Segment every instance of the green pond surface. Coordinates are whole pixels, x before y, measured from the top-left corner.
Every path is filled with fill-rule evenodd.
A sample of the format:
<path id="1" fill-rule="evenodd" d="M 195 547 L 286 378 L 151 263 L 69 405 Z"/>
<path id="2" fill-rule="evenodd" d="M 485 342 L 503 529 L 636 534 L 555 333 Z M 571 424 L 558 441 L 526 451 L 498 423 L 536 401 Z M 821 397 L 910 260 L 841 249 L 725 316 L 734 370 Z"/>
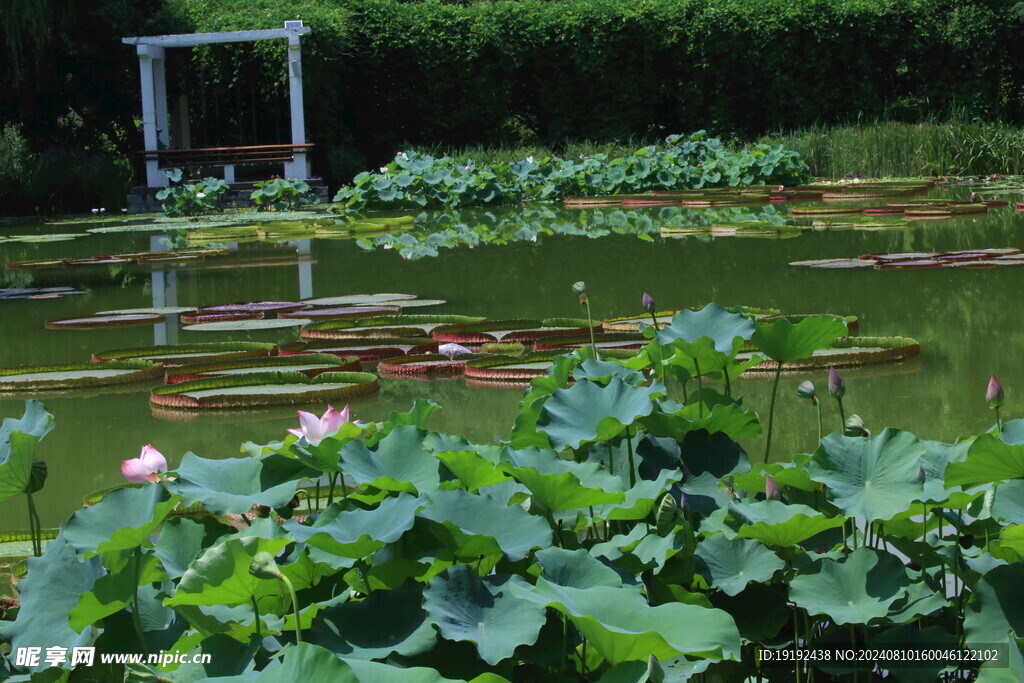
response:
<path id="1" fill-rule="evenodd" d="M 822 270 L 787 265 L 790 261 L 888 252 L 1024 246 L 1024 215 L 1009 207 L 981 215 L 913 223 L 909 228 L 890 230 L 805 231 L 791 239 L 700 238 L 662 239 L 656 233 L 665 212 L 657 208 L 629 211 L 630 220 L 643 222 L 648 237 L 588 230 L 590 217 L 603 221 L 615 212 L 582 214 L 547 206 L 543 219 L 527 208 L 532 223 L 567 222 L 581 227 L 576 235 L 537 235 L 536 225 L 508 243 L 440 248 L 436 257 L 405 259 L 398 248 L 365 250 L 349 239 L 242 243 L 231 254 L 180 265 L 130 265 L 0 271 L 0 287 L 74 286 L 88 293 L 56 299 L 0 300 L 0 367 L 86 362 L 97 351 L 154 344 L 217 341 L 294 342 L 299 329 L 207 332 L 184 330 L 173 315 L 164 325 L 88 330 L 46 330 L 45 321 L 112 310 L 160 306 L 198 306 L 262 300 L 280 301 L 376 292 L 400 292 L 448 302 L 415 313 L 481 315 L 492 319 L 566 317 L 584 314 L 570 285 L 586 280 L 595 317 L 639 314 L 641 294 L 649 292 L 662 310 L 710 302 L 779 308 L 788 313 L 834 313 L 858 316 L 863 335 L 916 337 L 923 346 L 919 360 L 846 371 L 846 411 L 861 415 L 872 430 L 892 425 L 928 438 L 950 440 L 987 429 L 995 418 L 983 400 L 989 374 L 995 372 L 1009 392 L 1004 418 L 1019 417 L 1013 388 L 1024 387 L 1024 366 L 1017 357 L 1024 345 L 1024 269 Z M 120 460 L 137 457 L 141 446 L 150 442 L 168 457 L 172 469 L 189 450 L 205 457 L 238 457 L 243 441 L 262 443 L 282 438 L 297 423 L 294 408 L 197 414 L 151 409 L 148 384 L 84 390 L 64 395 L 0 395 L 0 416 L 21 416 L 24 398 L 39 398 L 56 417 L 57 426 L 36 451 L 49 464 L 49 480 L 36 498 L 44 526 L 55 526 L 81 505 L 83 495 L 121 482 Z M 431 427 L 491 443 L 508 437 L 522 388 L 471 388 L 460 378 L 429 381 L 381 380 L 381 393 L 352 401 L 353 412 L 360 420 L 379 420 L 424 396 L 442 405 Z M 101 233 L 55 243 L 0 243 L 0 261 L 75 257 L 186 246 L 154 232 Z M 825 393 L 825 373 L 783 375 L 772 451 L 776 459 L 813 448 L 818 434 L 812 406 L 794 395 L 798 382 L 812 378 Z M 743 378 L 734 389 L 767 420 L 768 375 Z M 0 505 L 0 530 L 27 527 L 23 503 L 14 498 Z M 517 211 L 460 211 L 459 221 L 468 225 L 516 220 Z M 4 235 L 85 231 L 89 223 L 64 226 L 7 226 Z M 826 396 L 822 405 L 828 430 L 839 426 L 835 404 Z M 752 460 L 761 459 L 762 441 L 748 442 Z M 430 216 L 417 221 L 417 232 L 432 225 Z M 784 218 L 788 206 L 766 207 Z"/>

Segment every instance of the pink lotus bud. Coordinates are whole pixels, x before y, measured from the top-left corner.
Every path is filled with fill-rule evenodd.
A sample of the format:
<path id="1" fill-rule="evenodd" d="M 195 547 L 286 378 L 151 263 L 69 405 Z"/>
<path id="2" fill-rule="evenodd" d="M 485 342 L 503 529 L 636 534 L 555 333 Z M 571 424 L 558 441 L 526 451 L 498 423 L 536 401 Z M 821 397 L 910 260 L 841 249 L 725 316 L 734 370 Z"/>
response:
<path id="1" fill-rule="evenodd" d="M 829 394 L 837 399 L 842 399 L 845 394 L 845 384 L 834 366 L 829 366 L 828 379 L 828 388 Z"/>
<path id="2" fill-rule="evenodd" d="M 780 500 L 780 491 L 774 479 L 770 475 L 766 477 L 765 490 L 766 499 L 771 500 Z"/>
<path id="3" fill-rule="evenodd" d="M 1001 407 L 1004 403 L 1005 395 L 1004 391 L 994 374 L 990 378 L 986 393 L 986 401 L 990 407 L 997 408 Z"/>
<path id="4" fill-rule="evenodd" d="M 653 298 L 649 294 L 645 292 L 642 298 L 642 305 L 645 310 L 649 313 L 654 313 L 655 307 L 655 302 Z"/>

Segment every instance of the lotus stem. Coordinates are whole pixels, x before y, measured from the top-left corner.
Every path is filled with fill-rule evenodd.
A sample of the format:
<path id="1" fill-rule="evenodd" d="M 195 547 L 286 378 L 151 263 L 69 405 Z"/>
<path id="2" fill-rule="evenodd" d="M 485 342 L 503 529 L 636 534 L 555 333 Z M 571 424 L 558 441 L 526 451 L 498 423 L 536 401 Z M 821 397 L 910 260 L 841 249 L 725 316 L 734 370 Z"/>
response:
<path id="1" fill-rule="evenodd" d="M 295 625 L 296 643 L 302 643 L 300 615 L 297 596 L 292 583 L 282 572 L 277 572 L 277 578 L 286 586 L 291 599 L 295 620 Z"/>
<path id="2" fill-rule="evenodd" d="M 797 683 L 801 683 L 801 673 L 799 656 L 796 653 L 800 646 L 799 637 L 799 614 L 798 609 L 794 603 L 794 651 L 795 657 L 796 679 Z"/>
<path id="3" fill-rule="evenodd" d="M 842 397 L 837 397 L 837 402 L 840 415 L 840 433 L 845 433 L 845 428 L 846 423 L 845 412 L 843 406 Z"/>
<path id="4" fill-rule="evenodd" d="M 701 372 L 697 358 L 694 359 L 696 379 L 698 390 L 698 410 L 699 418 L 704 418 L 703 409 L 703 398 L 702 393 L 703 389 Z"/>
<path id="5" fill-rule="evenodd" d="M 630 431 L 627 427 L 626 434 L 626 441 L 628 458 L 630 486 L 632 489 L 636 484 L 636 470 L 634 460 L 634 454 L 631 439 Z"/>
<path id="6" fill-rule="evenodd" d="M 261 628 L 261 617 L 257 602 L 254 594 L 251 599 L 255 614 L 255 624 L 256 634 L 258 638 L 262 639 Z"/>
<path id="7" fill-rule="evenodd" d="M 599 359 L 599 354 L 596 345 L 592 320 L 591 311 L 589 303 L 589 297 L 588 299 L 584 293 L 584 303 L 587 311 L 588 329 L 591 341 L 591 345 L 595 359 Z"/>
<path id="8" fill-rule="evenodd" d="M 141 563 L 142 551 L 141 546 L 136 546 L 134 553 L 134 587 L 132 599 L 132 603 L 133 623 L 141 645 L 144 654 L 149 655 L 149 651 L 141 621 L 138 591 L 141 578 Z"/>
<path id="9" fill-rule="evenodd" d="M 731 383 L 728 370 L 728 365 L 730 361 L 726 357 L 726 364 L 723 368 L 722 373 L 723 373 L 726 395 L 731 398 Z"/>
<path id="10" fill-rule="evenodd" d="M 337 478 L 337 473 L 332 473 L 329 478 L 328 501 L 328 506 L 332 504 L 333 502 L 334 491 Z"/>
<path id="11" fill-rule="evenodd" d="M 38 515 L 35 506 L 32 494 L 26 491 L 30 529 L 32 540 L 33 554 L 37 557 L 41 556 L 42 552 L 41 531 L 41 527 Z"/>
<path id="12" fill-rule="evenodd" d="M 563 547 L 561 535 L 561 528 L 560 524 L 556 525 L 552 512 L 549 509 L 546 514 L 550 526 L 552 530 L 555 535 L 555 540 L 558 547 Z"/>
<path id="13" fill-rule="evenodd" d="M 815 405 L 817 413 L 818 431 L 818 444 L 820 444 L 822 437 L 822 423 L 821 406 L 820 401 L 815 400 Z"/>
<path id="14" fill-rule="evenodd" d="M 996 414 L 997 424 L 997 431 L 996 436 L 1001 438 L 1002 424 L 1000 413 L 1000 407 L 995 405 L 994 409 Z"/>
<path id="15" fill-rule="evenodd" d="M 773 429 L 775 405 L 778 387 L 781 376 L 782 368 L 783 364 L 778 361 L 775 375 L 770 402 L 768 431 L 766 441 L 764 460 L 765 464 L 768 464 L 770 460 L 770 449 Z"/>
<path id="16" fill-rule="evenodd" d="M 664 362 L 659 360 L 661 380 L 664 384 L 665 380 L 665 373 Z M 656 317 L 653 311 L 651 312 L 652 323 L 656 334 L 659 328 Z M 657 343 L 657 337 L 655 336 L 654 342 Z"/>

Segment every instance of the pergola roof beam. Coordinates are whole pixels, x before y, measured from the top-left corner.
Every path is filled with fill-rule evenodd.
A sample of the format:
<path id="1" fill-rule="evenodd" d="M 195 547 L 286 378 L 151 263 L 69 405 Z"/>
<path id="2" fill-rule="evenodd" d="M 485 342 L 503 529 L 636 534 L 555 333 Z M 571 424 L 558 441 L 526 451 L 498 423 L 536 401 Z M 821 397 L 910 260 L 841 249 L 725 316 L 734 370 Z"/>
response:
<path id="1" fill-rule="evenodd" d="M 284 38 L 304 35 L 311 32 L 311 27 L 304 27 L 293 29 L 271 29 L 208 33 L 126 37 L 122 38 L 123 44 L 138 45 L 149 45 L 167 47 L 189 47 L 205 44 L 225 43 Z"/>

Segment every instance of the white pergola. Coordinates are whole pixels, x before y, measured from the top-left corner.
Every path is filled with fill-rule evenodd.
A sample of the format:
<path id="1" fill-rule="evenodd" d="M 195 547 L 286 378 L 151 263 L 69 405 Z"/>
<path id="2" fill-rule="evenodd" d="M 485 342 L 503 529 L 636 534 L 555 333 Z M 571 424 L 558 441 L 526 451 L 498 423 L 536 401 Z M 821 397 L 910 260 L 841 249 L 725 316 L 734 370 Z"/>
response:
<path id="1" fill-rule="evenodd" d="M 286 38 L 288 42 L 287 65 L 289 84 L 292 145 L 304 145 L 306 141 L 304 119 L 300 36 L 311 33 L 311 28 L 303 26 L 302 21 L 285 21 L 285 28 L 226 32 L 130 37 L 121 38 L 123 43 L 136 46 L 139 59 L 142 97 L 142 116 L 145 152 L 156 152 L 170 145 L 165 52 L 167 48 L 192 47 L 205 44 L 242 42 Z M 285 177 L 304 179 L 310 178 L 306 153 L 297 150 L 292 160 L 285 163 Z M 152 155 L 146 155 L 146 175 L 148 187 L 164 187 L 167 183 L 167 176 L 160 169 L 158 160 Z M 186 138 L 188 128 L 187 111 L 179 110 L 180 123 Z M 234 183 L 234 166 L 225 165 L 225 181 Z"/>

